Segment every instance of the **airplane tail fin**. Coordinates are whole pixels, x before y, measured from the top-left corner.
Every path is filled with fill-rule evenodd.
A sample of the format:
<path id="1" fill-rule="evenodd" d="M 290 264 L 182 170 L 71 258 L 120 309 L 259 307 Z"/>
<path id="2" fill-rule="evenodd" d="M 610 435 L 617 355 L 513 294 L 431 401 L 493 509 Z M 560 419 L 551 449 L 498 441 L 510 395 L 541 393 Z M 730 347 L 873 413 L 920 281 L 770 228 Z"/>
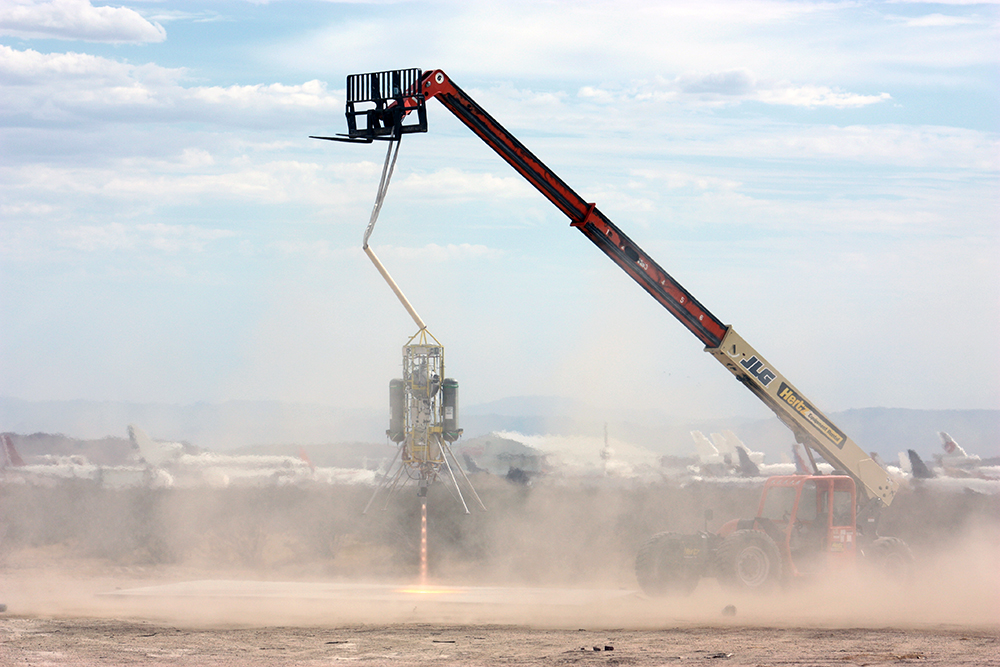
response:
<path id="1" fill-rule="evenodd" d="M 129 437 L 133 445 L 138 451 L 143 460 L 149 465 L 154 466 L 159 466 L 172 458 L 172 453 L 165 447 L 161 444 L 153 441 L 147 434 L 134 424 L 128 424 L 128 431 Z"/>
<path id="2" fill-rule="evenodd" d="M 731 430 L 724 430 L 721 435 L 728 449 L 734 451 L 743 448 L 747 450 L 748 455 L 751 455 L 750 451 L 739 437 Z M 717 434 L 713 434 L 713 439 L 714 439 Z"/>
<path id="3" fill-rule="evenodd" d="M 947 455 L 959 457 L 968 457 L 968 455 L 964 449 L 947 433 L 942 431 L 938 433 L 942 440 L 942 446 Z"/>
<path id="4" fill-rule="evenodd" d="M 0 469 L 11 467 L 18 467 L 26 465 L 17 450 L 8 434 L 3 434 L 2 438 L 3 442 L 3 455 L 0 459 Z"/>
<path id="5" fill-rule="evenodd" d="M 308 455 L 304 447 L 299 447 L 299 456 L 302 460 L 306 462 L 312 472 L 315 472 L 315 466 Z"/>
<path id="6" fill-rule="evenodd" d="M 760 476 L 760 472 L 759 468 L 751 459 L 744 447 L 737 447 L 736 449 L 740 463 L 740 475 L 748 477 L 755 477 Z"/>
<path id="7" fill-rule="evenodd" d="M 729 451 L 736 451 L 742 448 L 745 450 L 747 456 L 758 466 L 764 463 L 764 453 L 751 450 L 732 430 L 724 430 L 721 435 L 724 440 Z M 718 434 L 713 434 L 713 437 Z M 720 451 L 723 449 L 720 446 Z"/>
<path id="8" fill-rule="evenodd" d="M 913 478 L 924 479 L 929 479 L 934 477 L 934 473 L 929 469 L 915 450 L 909 449 L 907 452 L 909 459 Z"/>
<path id="9" fill-rule="evenodd" d="M 793 456 L 796 468 L 796 474 L 800 474 L 807 475 L 811 474 L 810 468 L 805 461 L 799 446 L 798 444 L 793 444 L 792 448 L 793 452 Z"/>
<path id="10" fill-rule="evenodd" d="M 694 441 L 697 453 L 699 458 L 702 463 L 713 463 L 719 461 L 719 450 L 707 439 L 701 431 L 690 431 L 691 435 Z"/>
<path id="11" fill-rule="evenodd" d="M 711 433 L 710 436 L 711 442 L 721 455 L 734 454 L 736 449 L 736 444 L 741 445 L 743 444 L 737 438 L 735 443 L 731 442 L 722 433 Z"/>

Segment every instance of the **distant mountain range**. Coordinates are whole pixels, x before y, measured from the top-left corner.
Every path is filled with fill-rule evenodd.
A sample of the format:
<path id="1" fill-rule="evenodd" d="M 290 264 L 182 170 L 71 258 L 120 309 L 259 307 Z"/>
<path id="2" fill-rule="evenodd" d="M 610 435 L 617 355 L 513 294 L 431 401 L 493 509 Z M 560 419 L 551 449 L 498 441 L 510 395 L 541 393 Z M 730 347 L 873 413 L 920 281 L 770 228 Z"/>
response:
<path id="1" fill-rule="evenodd" d="M 232 401 L 218 404 L 200 403 L 181 405 L 86 401 L 29 401 L 0 397 L 0 432 L 62 434 L 77 439 L 125 438 L 128 423 L 136 423 L 156 439 L 184 442 L 210 450 L 229 450 L 260 445 L 312 445 L 338 443 L 385 443 L 386 414 L 374 411 L 345 410 L 314 404 L 267 401 Z M 887 460 L 895 460 L 897 452 L 912 448 L 927 456 L 941 451 L 937 431 L 947 431 L 969 452 L 985 457 L 1000 456 L 1000 410 L 916 410 L 897 408 L 862 408 L 828 415 L 865 450 L 877 452 Z M 639 445 L 657 453 L 684 456 L 694 453 L 690 431 L 716 432 L 731 429 L 752 449 L 765 452 L 771 461 L 788 452 L 794 440 L 790 432 L 775 418 L 756 419 L 740 417 L 693 421 L 672 420 L 658 413 L 625 414 L 607 422 L 608 433 L 614 438 Z M 570 399 L 555 397 L 511 397 L 489 403 L 461 407 L 460 417 L 467 439 L 499 430 L 526 434 L 603 435 L 606 422 L 593 418 L 593 410 Z"/>

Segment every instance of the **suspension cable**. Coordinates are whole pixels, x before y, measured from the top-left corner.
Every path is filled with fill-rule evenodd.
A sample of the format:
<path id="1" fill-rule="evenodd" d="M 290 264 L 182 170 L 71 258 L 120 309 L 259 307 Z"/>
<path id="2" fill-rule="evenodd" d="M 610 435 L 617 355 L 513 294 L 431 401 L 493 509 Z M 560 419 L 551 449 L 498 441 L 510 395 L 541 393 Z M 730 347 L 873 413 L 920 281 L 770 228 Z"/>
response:
<path id="1" fill-rule="evenodd" d="M 363 240 L 363 249 L 367 249 L 369 237 L 372 233 L 386 195 L 389 183 L 391 179 L 401 143 L 401 137 L 394 140 L 390 140 L 382 172 L 374 207 L 371 214 L 369 223 L 366 229 Z M 393 144 L 395 144 L 395 152 L 393 149 Z"/>

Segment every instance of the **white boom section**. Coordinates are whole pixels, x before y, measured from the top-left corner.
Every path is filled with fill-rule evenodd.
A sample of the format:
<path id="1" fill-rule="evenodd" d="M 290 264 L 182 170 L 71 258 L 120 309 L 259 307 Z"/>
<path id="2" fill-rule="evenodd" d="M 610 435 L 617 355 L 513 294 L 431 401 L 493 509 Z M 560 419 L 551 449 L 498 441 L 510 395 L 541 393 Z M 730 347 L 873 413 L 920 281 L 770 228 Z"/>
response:
<path id="1" fill-rule="evenodd" d="M 891 503 L 899 484 L 879 465 L 820 411 L 797 389 L 729 326 L 720 347 L 705 349 L 714 356 L 741 382 L 770 407 L 785 424 L 791 428 L 799 441 L 816 450 L 826 461 L 854 478 L 861 488 L 862 493 L 869 498 L 879 498 L 886 507 Z"/>
<path id="2" fill-rule="evenodd" d="M 370 247 L 366 245 L 363 249 L 375 266 L 421 331 L 427 328 L 422 320 L 389 273 Z"/>
<path id="3" fill-rule="evenodd" d="M 389 142 L 375 203 L 363 239 L 363 249 L 403 306 L 417 325 L 420 331 L 426 330 L 425 324 L 369 245 L 368 242 L 378 218 L 393 172 L 401 141 L 397 139 Z"/>

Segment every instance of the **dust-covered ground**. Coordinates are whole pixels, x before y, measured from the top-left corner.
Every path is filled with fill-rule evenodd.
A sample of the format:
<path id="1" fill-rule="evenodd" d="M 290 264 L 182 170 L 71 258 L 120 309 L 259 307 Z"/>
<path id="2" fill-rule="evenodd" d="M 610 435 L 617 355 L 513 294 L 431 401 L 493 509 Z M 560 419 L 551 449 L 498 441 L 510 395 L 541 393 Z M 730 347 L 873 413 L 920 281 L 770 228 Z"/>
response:
<path id="1" fill-rule="evenodd" d="M 318 665 L 346 661 L 377 665 L 635 665 L 644 666 L 724 663 L 738 665 L 894 665 L 904 664 L 999 665 L 997 635 L 959 630 L 826 629 L 723 627 L 693 627 L 657 630 L 593 629 L 567 630 L 495 625 L 409 624 L 199 629 L 134 622 L 85 619 L 32 621 L 16 619 L 5 622 L 0 657 L 3 664 L 68 665 Z"/>
<path id="2" fill-rule="evenodd" d="M 360 514 L 371 491 L 364 487 L 279 487 L 248 489 L 103 489 L 91 483 L 65 483 L 46 488 L 17 485 L 1 486 L 0 599 L 9 609 L 0 616 L 0 664 L 316 664 L 347 660 L 378 664 L 687 664 L 718 660 L 736 664 L 1000 664 L 1000 502 L 997 497 L 920 488 L 903 491 L 884 515 L 882 532 L 908 541 L 918 562 L 912 583 L 888 582 L 863 568 L 796 583 L 769 597 L 737 597 L 705 578 L 690 597 L 650 599 L 638 593 L 632 567 L 635 552 L 645 537 L 663 530 L 689 532 L 703 528 L 703 510 L 713 509 L 716 522 L 754 515 L 760 488 L 599 480 L 538 480 L 530 487 L 482 476 L 474 481 L 489 510 L 466 515 L 442 486 L 432 487 L 429 502 L 429 580 L 418 586 L 419 505 L 411 488 L 364 516 Z"/>

